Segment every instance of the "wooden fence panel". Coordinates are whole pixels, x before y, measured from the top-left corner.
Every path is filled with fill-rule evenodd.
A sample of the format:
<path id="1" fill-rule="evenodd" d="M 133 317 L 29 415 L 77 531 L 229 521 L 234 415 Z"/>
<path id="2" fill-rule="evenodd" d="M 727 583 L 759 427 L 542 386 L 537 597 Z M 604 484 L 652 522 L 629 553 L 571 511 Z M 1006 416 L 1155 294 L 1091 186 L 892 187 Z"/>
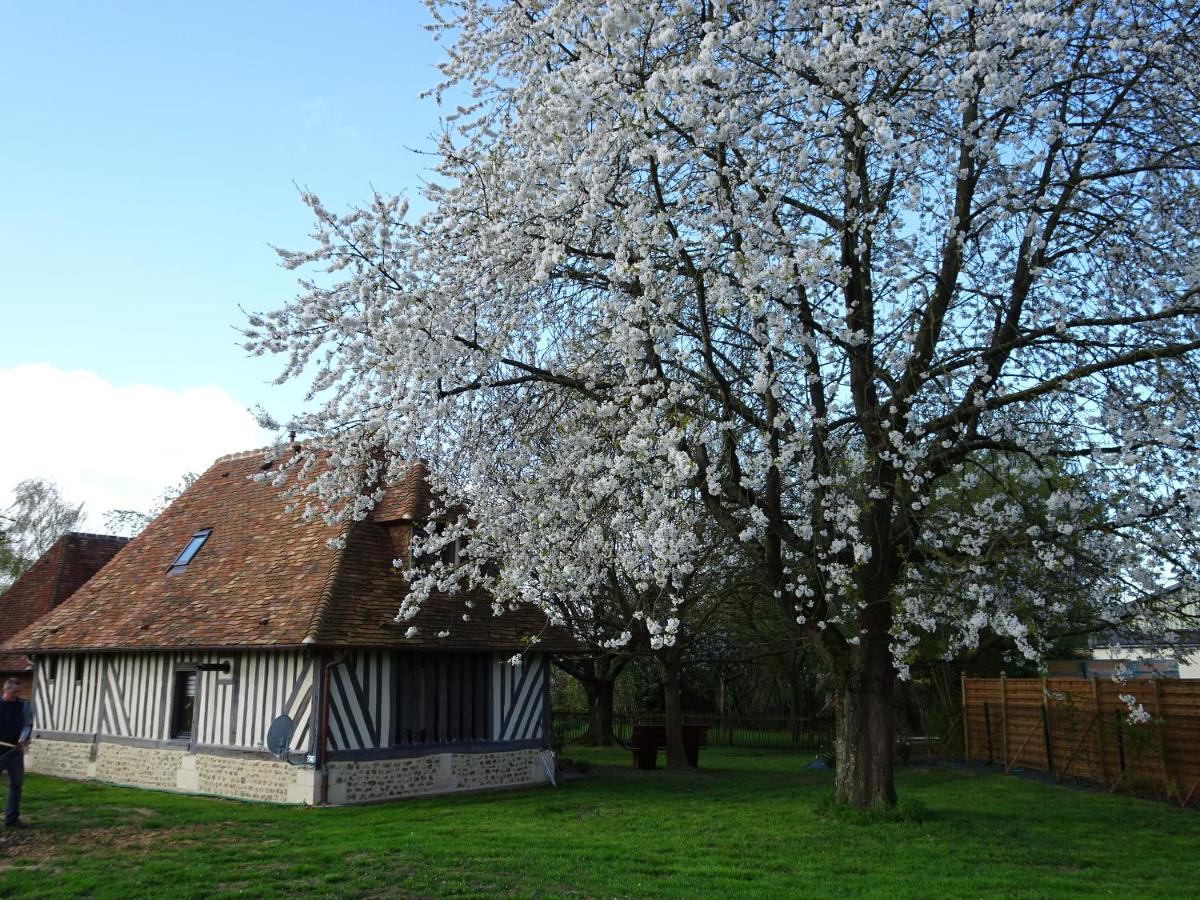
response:
<path id="1" fill-rule="evenodd" d="M 1001 679 L 964 678 L 962 686 L 966 745 L 970 762 L 992 762 L 1007 769 L 1020 768 L 1044 771 L 1061 778 L 1080 778 L 1118 790 L 1157 794 L 1185 805 L 1200 805 L 1200 680 L 1138 680 L 1119 685 L 1106 679 Z M 1122 695 L 1131 695 L 1149 717 L 1148 722 L 1135 722 Z"/>

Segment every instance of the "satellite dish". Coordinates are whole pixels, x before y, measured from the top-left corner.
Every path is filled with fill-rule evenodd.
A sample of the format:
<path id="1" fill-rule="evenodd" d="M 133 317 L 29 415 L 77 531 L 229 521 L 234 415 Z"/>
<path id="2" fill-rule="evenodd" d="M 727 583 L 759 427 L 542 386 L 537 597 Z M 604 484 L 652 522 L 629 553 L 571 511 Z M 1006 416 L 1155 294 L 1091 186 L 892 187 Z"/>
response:
<path id="1" fill-rule="evenodd" d="M 271 723 L 268 729 L 266 740 L 267 749 L 276 756 L 284 758 L 288 755 L 290 742 L 294 728 L 294 723 L 288 715 L 284 714 L 275 718 Z"/>

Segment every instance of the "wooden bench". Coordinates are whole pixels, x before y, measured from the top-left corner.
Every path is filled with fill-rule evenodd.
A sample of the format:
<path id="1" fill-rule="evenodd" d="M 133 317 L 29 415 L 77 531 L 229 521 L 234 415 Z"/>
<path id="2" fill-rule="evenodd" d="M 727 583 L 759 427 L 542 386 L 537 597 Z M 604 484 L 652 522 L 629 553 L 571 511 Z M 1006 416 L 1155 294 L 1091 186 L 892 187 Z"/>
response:
<path id="1" fill-rule="evenodd" d="M 656 768 L 658 751 L 667 749 L 667 730 L 664 724 L 634 724 L 630 748 L 633 753 L 633 763 L 636 768 L 644 770 L 652 770 Z M 683 738 L 685 753 L 689 766 L 698 768 L 699 750 L 707 747 L 707 724 L 684 724 L 683 729 Z"/>

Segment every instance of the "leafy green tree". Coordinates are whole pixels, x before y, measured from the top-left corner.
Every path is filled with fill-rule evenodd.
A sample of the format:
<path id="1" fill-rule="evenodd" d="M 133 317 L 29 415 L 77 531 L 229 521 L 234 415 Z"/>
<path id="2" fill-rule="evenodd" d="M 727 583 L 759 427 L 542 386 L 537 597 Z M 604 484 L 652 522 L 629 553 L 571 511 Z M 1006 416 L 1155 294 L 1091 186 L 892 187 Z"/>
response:
<path id="1" fill-rule="evenodd" d="M 0 591 L 5 590 L 63 535 L 77 527 L 83 517 L 83 504 L 73 505 L 63 497 L 57 485 L 45 479 L 27 479 L 18 483 L 13 491 L 14 500 L 0 516 Z"/>

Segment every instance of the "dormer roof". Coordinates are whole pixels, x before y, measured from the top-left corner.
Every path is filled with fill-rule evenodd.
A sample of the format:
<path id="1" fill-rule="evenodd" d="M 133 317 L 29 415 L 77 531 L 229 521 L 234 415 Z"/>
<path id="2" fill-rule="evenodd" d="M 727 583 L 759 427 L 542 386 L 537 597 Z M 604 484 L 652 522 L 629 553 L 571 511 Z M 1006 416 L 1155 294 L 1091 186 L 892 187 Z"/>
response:
<path id="1" fill-rule="evenodd" d="M 76 532 L 70 532 L 61 537 L 0 596 L 0 643 L 5 642 L 56 607 L 73 594 L 110 561 L 130 539 L 124 537 Z M 22 654 L 0 654 L 0 671 L 8 672 L 24 670 L 29 667 L 29 660 Z"/>

